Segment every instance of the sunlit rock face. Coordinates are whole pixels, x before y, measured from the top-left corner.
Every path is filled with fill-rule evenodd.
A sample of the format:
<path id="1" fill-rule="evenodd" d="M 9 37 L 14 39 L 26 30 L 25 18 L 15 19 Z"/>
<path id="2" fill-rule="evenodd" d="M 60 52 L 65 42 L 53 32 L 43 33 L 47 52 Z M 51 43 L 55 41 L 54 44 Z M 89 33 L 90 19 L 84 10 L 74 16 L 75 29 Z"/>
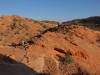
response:
<path id="1" fill-rule="evenodd" d="M 61 23 L 53 21 L 46 21 L 48 20 L 42 21 L 38 21 L 22 17 L 18 16 L 1 16 L 0 19 L 0 74 L 5 75 L 99 75 L 100 73 L 100 27 L 100 23 L 99 25 L 100 20 L 99 17 L 92 17 L 84 19 L 70 21 Z"/>

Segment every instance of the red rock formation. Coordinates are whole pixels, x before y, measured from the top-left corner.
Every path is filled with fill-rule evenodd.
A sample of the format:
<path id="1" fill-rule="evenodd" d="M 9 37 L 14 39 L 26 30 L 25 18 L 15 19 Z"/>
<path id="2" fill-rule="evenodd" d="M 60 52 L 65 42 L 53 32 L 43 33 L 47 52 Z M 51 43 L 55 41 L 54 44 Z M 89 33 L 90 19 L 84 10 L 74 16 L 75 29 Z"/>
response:
<path id="1" fill-rule="evenodd" d="M 8 67 L 10 67 L 9 69 L 10 71 L 9 75 L 14 74 L 17 70 L 18 72 L 18 74 L 16 73 L 15 75 L 30 75 L 35 74 L 37 75 L 41 73 L 45 73 L 43 75 L 47 74 L 47 75 L 51 74 L 49 75 L 99 75 L 100 73 L 100 31 L 97 31 L 92 29 L 85 26 L 77 25 L 62 25 L 58 26 L 54 24 L 50 23 L 46 23 L 28 19 L 23 17 L 15 16 L 3 16 L 1 17 L 0 18 L 0 54 L 2 55 L 0 58 L 0 74 L 5 75 L 3 74 L 8 75 L 8 74 L 3 73 L 3 70 L 7 71 Z M 69 65 L 66 61 L 66 54 L 69 50 L 70 51 L 69 58 L 67 59 L 71 59 L 73 60 Z M 23 73 L 23 71 L 21 72 L 22 69 L 25 69 L 26 74 Z M 21 66 L 18 65 L 24 65 L 25 67 Z M 15 66 L 19 66 L 20 67 L 17 67 Z M 4 64 L 4 68 L 3 66 Z"/>

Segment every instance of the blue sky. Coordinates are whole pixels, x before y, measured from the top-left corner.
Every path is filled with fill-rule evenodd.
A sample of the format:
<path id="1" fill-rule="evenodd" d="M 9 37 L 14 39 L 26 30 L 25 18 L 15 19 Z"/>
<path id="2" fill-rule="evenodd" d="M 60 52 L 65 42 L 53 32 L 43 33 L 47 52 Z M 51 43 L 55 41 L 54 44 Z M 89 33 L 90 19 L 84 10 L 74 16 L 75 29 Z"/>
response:
<path id="1" fill-rule="evenodd" d="M 100 0 L 0 0 L 0 15 L 15 15 L 24 16 L 30 18 L 31 18 L 39 20 L 46 20 L 44 19 L 55 20 L 61 21 L 68 20 L 78 18 L 82 18 L 90 16 L 100 16 Z"/>

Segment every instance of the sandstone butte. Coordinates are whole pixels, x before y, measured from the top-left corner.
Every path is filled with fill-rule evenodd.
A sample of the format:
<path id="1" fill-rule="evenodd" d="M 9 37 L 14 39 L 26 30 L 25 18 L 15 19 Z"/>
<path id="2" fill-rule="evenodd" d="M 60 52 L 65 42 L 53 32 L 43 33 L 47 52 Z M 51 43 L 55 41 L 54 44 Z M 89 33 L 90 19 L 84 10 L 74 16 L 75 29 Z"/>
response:
<path id="1" fill-rule="evenodd" d="M 46 21 L 48 20 L 43 21 L 39 21 L 22 17 L 18 16 L 1 16 L 0 19 L 0 75 L 100 75 L 100 18 L 99 16 L 91 17 L 83 19 L 78 19 L 70 21 L 60 23 L 55 21 Z"/>

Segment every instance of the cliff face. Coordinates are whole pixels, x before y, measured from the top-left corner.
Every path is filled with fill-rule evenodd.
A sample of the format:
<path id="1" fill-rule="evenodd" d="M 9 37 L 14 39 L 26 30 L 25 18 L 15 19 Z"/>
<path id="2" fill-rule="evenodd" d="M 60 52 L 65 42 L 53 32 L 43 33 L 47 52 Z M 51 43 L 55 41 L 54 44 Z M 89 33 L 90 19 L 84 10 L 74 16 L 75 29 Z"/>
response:
<path id="1" fill-rule="evenodd" d="M 1 53 L 0 58 L 0 74 L 4 75 L 9 75 L 13 74 L 18 75 L 40 75 L 38 74 L 47 75 L 99 75 L 100 73 L 100 30 L 99 32 L 100 27 L 98 23 L 98 27 L 95 29 L 92 28 L 88 26 L 85 26 L 79 23 L 70 23 L 70 24 L 65 22 L 60 25 L 59 24 L 58 22 L 43 21 L 39 21 L 28 19 L 23 17 L 15 16 L 3 16 L 1 17 L 0 18 L 0 55 Z M 6 72 L 8 71 L 9 72 L 8 74 L 5 74 L 5 70 Z M 87 21 L 85 24 L 88 23 Z M 10 67 L 9 69 L 7 68 Z M 4 74 L 3 72 L 4 69 Z M 18 71 L 17 73 L 15 72 Z M 4 64 L 4 68 L 3 66 Z"/>

